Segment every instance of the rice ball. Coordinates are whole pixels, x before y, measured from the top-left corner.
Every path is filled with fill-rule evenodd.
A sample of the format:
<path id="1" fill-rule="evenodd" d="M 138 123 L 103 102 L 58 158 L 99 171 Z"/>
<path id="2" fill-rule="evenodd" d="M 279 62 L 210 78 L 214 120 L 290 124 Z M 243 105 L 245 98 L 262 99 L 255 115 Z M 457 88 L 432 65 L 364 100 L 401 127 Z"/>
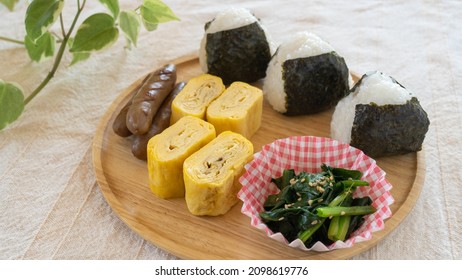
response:
<path id="1" fill-rule="evenodd" d="M 229 84 L 235 81 L 254 82 L 265 77 L 268 64 L 271 58 L 271 45 L 269 37 L 265 29 L 254 15 L 249 10 L 242 8 L 231 8 L 217 14 L 213 20 L 205 24 L 205 33 L 200 44 L 199 55 L 199 59 L 202 70 L 207 73 L 221 77 L 225 84 Z"/>
<path id="2" fill-rule="evenodd" d="M 430 123 L 426 113 L 416 97 L 389 75 L 376 71 L 363 75 L 353 88 L 348 96 L 338 102 L 331 120 L 331 138 L 347 143 L 361 150 L 371 157 L 387 156 L 412 152 L 420 150 Z"/>
<path id="3" fill-rule="evenodd" d="M 337 54 L 331 45 L 316 35 L 308 32 L 298 32 L 281 44 L 272 58 L 268 66 L 263 86 L 263 90 L 266 98 L 271 105 L 276 111 L 288 115 L 303 115 L 317 113 L 326 110 L 335 106 L 339 100 L 348 94 L 350 81 L 351 79 L 348 68 L 343 58 Z"/>

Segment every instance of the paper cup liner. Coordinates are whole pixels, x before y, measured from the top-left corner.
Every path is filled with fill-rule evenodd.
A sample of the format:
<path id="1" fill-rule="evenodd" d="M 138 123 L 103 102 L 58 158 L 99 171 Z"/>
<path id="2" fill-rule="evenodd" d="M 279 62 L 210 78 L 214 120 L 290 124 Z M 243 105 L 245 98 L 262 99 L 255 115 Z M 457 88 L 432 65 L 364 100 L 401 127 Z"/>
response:
<path id="1" fill-rule="evenodd" d="M 242 187 L 238 194 L 239 199 L 243 201 L 241 212 L 250 217 L 252 226 L 265 231 L 268 236 L 290 246 L 304 250 L 325 251 L 351 247 L 356 243 L 371 239 L 372 233 L 384 229 L 384 220 L 390 217 L 392 213 L 389 207 L 394 201 L 390 191 L 392 186 L 385 178 L 386 173 L 378 166 L 374 160 L 366 155 L 360 150 L 341 142 L 327 138 L 310 136 L 296 136 L 274 141 L 276 142 L 263 146 L 261 151 L 255 154 L 253 160 L 245 165 L 245 172 L 239 179 Z M 284 169 L 294 169 L 296 173 L 303 171 L 314 173 L 320 172 L 323 163 L 329 166 L 358 170 L 364 173 L 362 179 L 366 181 L 371 185 L 364 187 L 358 187 L 352 196 L 357 197 L 370 196 L 377 211 L 365 217 L 365 221 L 346 241 L 337 241 L 327 246 L 318 241 L 308 249 L 301 240 L 297 239 L 289 243 L 281 233 L 273 233 L 260 218 L 259 213 L 264 211 L 264 204 L 268 196 L 279 192 L 277 186 L 271 182 L 272 178 L 281 177 Z"/>

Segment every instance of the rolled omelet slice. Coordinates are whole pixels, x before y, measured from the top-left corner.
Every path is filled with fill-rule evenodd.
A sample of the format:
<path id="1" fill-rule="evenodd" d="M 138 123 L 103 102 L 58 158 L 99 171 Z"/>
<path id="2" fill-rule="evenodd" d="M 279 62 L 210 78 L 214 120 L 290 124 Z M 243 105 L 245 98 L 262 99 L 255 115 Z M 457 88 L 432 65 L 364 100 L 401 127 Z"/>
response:
<path id="1" fill-rule="evenodd" d="M 221 78 L 210 74 L 203 74 L 189 80 L 187 84 L 174 100 L 172 104 L 172 112 L 170 122 L 171 126 L 181 118 L 185 116 L 194 116 L 205 120 L 206 110 L 207 108 L 212 101 L 222 94 L 225 88 Z"/>
<path id="2" fill-rule="evenodd" d="M 153 193 L 160 198 L 167 198 L 184 197 L 185 191 L 183 176 L 183 163 L 185 159 L 216 137 L 214 126 L 196 117 L 188 116 L 181 119 L 177 122 L 149 140 L 147 148 L 147 160 L 149 176 L 149 185 Z"/>
<path id="3" fill-rule="evenodd" d="M 224 131 L 232 131 L 240 134 L 249 139 L 251 138 L 256 131 L 260 128 L 262 115 L 263 99 L 263 94 L 260 89 L 243 82 L 234 82 L 224 91 L 222 95 L 212 102 L 208 108 L 206 114 L 207 121 L 213 124 L 218 134 Z"/>
<path id="4" fill-rule="evenodd" d="M 195 215 L 204 215 L 215 216 L 225 214 L 238 201 L 237 194 L 241 187 L 238 180 L 245 170 L 243 166 L 253 158 L 253 147 L 252 143 L 241 135 L 230 131 L 227 131 L 220 134 L 213 140 L 185 160 L 183 167 L 183 173 L 185 185 L 185 198 L 187 206 L 190 212 Z"/>

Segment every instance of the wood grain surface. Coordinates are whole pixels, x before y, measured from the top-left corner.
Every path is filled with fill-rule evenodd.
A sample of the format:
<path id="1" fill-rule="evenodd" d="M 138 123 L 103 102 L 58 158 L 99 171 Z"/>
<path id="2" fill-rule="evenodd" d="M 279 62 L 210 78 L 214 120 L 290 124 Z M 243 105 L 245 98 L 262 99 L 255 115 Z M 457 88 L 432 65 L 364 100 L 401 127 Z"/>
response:
<path id="1" fill-rule="evenodd" d="M 387 174 L 387 178 L 393 186 L 391 192 L 395 200 L 391 207 L 393 214 L 385 223 L 385 229 L 374 233 L 371 240 L 359 243 L 350 248 L 324 252 L 304 251 L 286 246 L 266 236 L 264 232 L 252 227 L 249 218 L 240 212 L 242 203 L 238 203 L 227 214 L 216 217 L 198 217 L 190 214 L 183 199 L 162 200 L 154 196 L 148 186 L 148 175 L 146 162 L 139 160 L 131 154 L 131 138 L 122 138 L 113 133 L 112 123 L 117 114 L 129 98 L 128 94 L 141 80 L 136 81 L 119 95 L 102 118 L 93 141 L 93 163 L 98 183 L 105 198 L 115 213 L 132 229 L 151 243 L 181 258 L 188 259 L 348 259 L 374 246 L 398 226 L 412 209 L 422 189 L 425 169 L 423 151 L 397 156 L 378 158 L 377 163 Z M 261 147 L 278 139 L 296 135 L 309 135 L 329 137 L 332 110 L 309 116 L 288 117 L 277 113 L 265 100 L 261 127 L 251 139 L 256 153 Z M 174 61 L 177 66 L 178 81 L 186 81 L 202 73 L 197 57 L 187 56 Z"/>

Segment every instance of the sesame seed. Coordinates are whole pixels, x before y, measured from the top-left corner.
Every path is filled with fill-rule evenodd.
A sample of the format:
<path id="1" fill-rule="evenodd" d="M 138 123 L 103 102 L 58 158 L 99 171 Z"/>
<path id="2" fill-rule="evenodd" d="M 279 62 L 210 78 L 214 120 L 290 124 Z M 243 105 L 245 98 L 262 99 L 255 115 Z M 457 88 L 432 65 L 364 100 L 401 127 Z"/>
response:
<path id="1" fill-rule="evenodd" d="M 284 220 L 284 217 L 281 217 L 277 220 L 280 221 Z"/>
<path id="2" fill-rule="evenodd" d="M 308 204 L 311 206 L 313 202 L 313 200 L 308 200 Z"/>
<path id="3" fill-rule="evenodd" d="M 305 178 L 302 178 L 301 181 L 302 183 L 305 182 Z"/>
<path id="4" fill-rule="evenodd" d="M 289 180 L 291 181 L 289 181 L 291 185 L 295 184 L 296 182 L 297 181 L 293 178 L 291 179 Z"/>
<path id="5" fill-rule="evenodd" d="M 311 222 L 311 225 L 316 225 L 318 222 L 318 220 L 313 220 L 315 221 Z"/>
<path id="6" fill-rule="evenodd" d="M 345 211 L 341 211 L 340 215 L 342 215 L 342 216 L 346 214 Z"/>
<path id="7" fill-rule="evenodd" d="M 332 219 L 333 217 L 334 216 L 329 216 L 329 219 Z"/>
<path id="8" fill-rule="evenodd" d="M 320 198 L 318 199 L 318 203 L 322 202 L 323 200 L 324 199 Z"/>
<path id="9" fill-rule="evenodd" d="M 297 200 L 297 201 L 301 201 L 302 199 L 300 196 Z"/>

